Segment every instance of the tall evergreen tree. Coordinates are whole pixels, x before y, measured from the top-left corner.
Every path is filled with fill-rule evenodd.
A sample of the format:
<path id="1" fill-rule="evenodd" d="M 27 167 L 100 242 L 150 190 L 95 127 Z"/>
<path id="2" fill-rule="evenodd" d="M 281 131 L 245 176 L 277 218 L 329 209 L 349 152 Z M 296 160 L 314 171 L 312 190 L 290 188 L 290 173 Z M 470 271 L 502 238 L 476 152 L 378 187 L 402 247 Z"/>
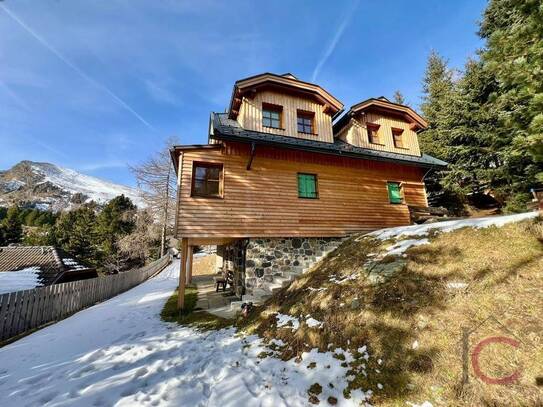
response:
<path id="1" fill-rule="evenodd" d="M 450 105 L 455 93 L 455 85 L 453 79 L 453 71 L 448 67 L 445 59 L 436 52 L 432 51 L 428 58 L 427 66 L 423 80 L 423 97 L 421 108 L 423 114 L 429 125 L 427 130 L 421 133 L 419 139 L 424 152 L 440 158 L 445 158 L 446 154 L 446 148 L 448 144 L 449 128 L 446 124 L 450 115 Z"/>
<path id="2" fill-rule="evenodd" d="M 93 209 L 88 206 L 83 206 L 77 209 L 62 213 L 53 227 L 53 240 L 54 244 L 72 255 L 78 260 L 93 266 L 100 266 L 97 245 L 97 238 L 95 230 L 96 215 Z"/>
<path id="3" fill-rule="evenodd" d="M 99 243 L 100 250 L 104 260 L 114 268 L 118 270 L 121 266 L 119 264 L 120 259 L 119 256 L 118 241 L 123 237 L 129 234 L 134 230 L 136 222 L 135 217 L 136 207 L 129 198 L 121 195 L 108 202 L 99 214 L 96 220 L 95 232 Z"/>
<path id="4" fill-rule="evenodd" d="M 4 224 L 0 223 L 0 246 L 5 246 L 6 244 L 4 229 L 3 225 Z"/>
<path id="5" fill-rule="evenodd" d="M 444 159 L 450 163 L 448 170 L 443 182 L 446 188 L 456 191 L 464 196 L 472 194 L 482 193 L 495 185 L 496 173 L 501 171 L 501 163 L 497 152 L 495 148 L 494 137 L 496 130 L 496 118 L 493 110 L 489 108 L 489 97 L 495 89 L 496 84 L 491 73 L 486 70 L 480 61 L 469 60 L 465 68 L 464 75 L 455 85 L 455 90 L 451 97 L 447 113 L 441 117 L 441 125 L 447 129 L 447 134 Z"/>
<path id="6" fill-rule="evenodd" d="M 420 147 L 422 151 L 451 163 L 451 151 L 450 147 L 452 115 L 458 94 L 456 85 L 453 79 L 453 71 L 447 66 L 447 62 L 436 52 L 432 51 L 429 56 L 423 82 L 423 97 L 421 109 L 428 123 L 428 128 L 419 134 Z M 425 182 L 431 205 L 443 206 L 458 215 L 463 214 L 464 200 L 456 184 L 451 180 L 455 177 L 449 175 L 451 171 L 451 164 L 449 167 L 438 172 L 431 172 L 426 175 Z"/>
<path id="7" fill-rule="evenodd" d="M 484 14 L 480 29 L 480 36 L 486 40 L 486 47 L 481 54 L 484 65 L 496 77 L 498 88 L 493 96 L 493 109 L 498 113 L 499 129 L 496 135 L 496 142 L 503 165 L 502 175 L 504 182 L 499 191 L 507 199 L 520 200 L 519 195 L 527 201 L 529 188 L 543 181 L 543 76 L 542 72 L 543 60 L 543 8 L 540 0 L 491 0 Z"/>
<path id="8" fill-rule="evenodd" d="M 407 104 L 406 103 L 405 99 L 402 93 L 398 90 L 396 90 L 393 95 L 393 102 L 396 103 L 403 105 Z"/>
<path id="9" fill-rule="evenodd" d="M 6 216 L 2 222 L 3 236 L 4 244 L 9 244 L 20 243 L 22 239 L 23 235 L 22 224 L 20 220 L 20 211 L 18 206 L 13 206 L 8 209 Z"/>

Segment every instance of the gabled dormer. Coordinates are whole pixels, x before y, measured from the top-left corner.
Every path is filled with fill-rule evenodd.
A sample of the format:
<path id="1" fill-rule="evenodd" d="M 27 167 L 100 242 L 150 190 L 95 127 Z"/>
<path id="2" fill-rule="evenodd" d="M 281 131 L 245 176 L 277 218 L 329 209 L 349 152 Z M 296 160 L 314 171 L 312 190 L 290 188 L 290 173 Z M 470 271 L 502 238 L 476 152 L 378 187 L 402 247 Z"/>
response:
<path id="1" fill-rule="evenodd" d="M 320 86 L 307 82 L 301 81 L 291 74 L 278 75 L 269 73 L 265 73 L 237 81 L 234 86 L 232 97 L 228 112 L 229 118 L 237 121 L 243 129 L 323 142 L 334 143 L 332 125 L 333 118 L 343 110 L 343 104 Z"/>
<path id="2" fill-rule="evenodd" d="M 394 103 L 383 97 L 375 99 L 369 99 L 352 106 L 349 111 L 334 124 L 334 134 L 336 138 L 355 146 L 376 150 L 417 156 L 421 156 L 418 140 L 417 132 L 427 127 L 426 121 L 410 107 Z"/>

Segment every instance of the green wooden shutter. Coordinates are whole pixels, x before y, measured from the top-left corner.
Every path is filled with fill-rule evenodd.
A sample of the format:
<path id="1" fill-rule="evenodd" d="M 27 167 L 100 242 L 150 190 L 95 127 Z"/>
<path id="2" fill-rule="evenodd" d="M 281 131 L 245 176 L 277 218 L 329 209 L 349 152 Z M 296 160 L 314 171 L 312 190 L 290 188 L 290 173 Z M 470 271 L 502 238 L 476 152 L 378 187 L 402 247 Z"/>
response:
<path id="1" fill-rule="evenodd" d="M 299 197 L 305 197 L 306 193 L 305 177 L 304 174 L 298 174 L 298 181 Z"/>
<path id="2" fill-rule="evenodd" d="M 311 174 L 298 174 L 298 183 L 299 197 L 306 198 L 317 198 L 316 183 L 316 176 Z"/>
<path id="3" fill-rule="evenodd" d="M 403 203 L 402 202 L 402 200 L 400 186 L 398 183 L 392 183 L 392 182 L 387 184 L 390 203 L 397 204 Z"/>

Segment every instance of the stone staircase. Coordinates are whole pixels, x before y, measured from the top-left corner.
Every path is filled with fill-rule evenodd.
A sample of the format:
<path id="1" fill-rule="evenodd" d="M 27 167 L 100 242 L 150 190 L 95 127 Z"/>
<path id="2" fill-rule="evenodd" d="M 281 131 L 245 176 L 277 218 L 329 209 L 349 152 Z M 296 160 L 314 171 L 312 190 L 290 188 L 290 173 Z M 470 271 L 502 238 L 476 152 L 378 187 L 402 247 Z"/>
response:
<path id="1" fill-rule="evenodd" d="M 271 280 L 263 283 L 260 287 L 253 289 L 252 295 L 243 295 L 241 301 L 233 301 L 230 305 L 233 310 L 240 310 L 243 303 L 251 302 L 256 305 L 261 304 L 280 290 L 290 285 L 294 279 L 308 271 L 314 267 L 330 253 L 336 249 L 342 243 L 350 237 L 348 236 L 336 241 L 329 242 L 323 250 L 316 251 L 313 256 L 309 256 L 307 260 L 302 261 L 299 265 L 290 267 L 289 271 L 278 272 L 274 274 Z"/>

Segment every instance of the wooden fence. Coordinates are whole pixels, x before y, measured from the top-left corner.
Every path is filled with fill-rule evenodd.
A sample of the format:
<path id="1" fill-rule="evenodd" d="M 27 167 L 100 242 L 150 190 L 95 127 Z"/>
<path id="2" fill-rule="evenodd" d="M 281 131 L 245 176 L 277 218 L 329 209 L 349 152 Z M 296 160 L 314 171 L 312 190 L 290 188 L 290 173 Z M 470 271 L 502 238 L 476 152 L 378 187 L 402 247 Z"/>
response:
<path id="1" fill-rule="evenodd" d="M 53 285 L 27 290 L 8 293 L 0 295 L 0 343 L 19 335 L 49 323 L 61 320 L 85 308 L 113 297 L 141 283 L 161 270 L 171 262 L 171 256 L 167 255 L 144 267 L 114 275 Z"/>

